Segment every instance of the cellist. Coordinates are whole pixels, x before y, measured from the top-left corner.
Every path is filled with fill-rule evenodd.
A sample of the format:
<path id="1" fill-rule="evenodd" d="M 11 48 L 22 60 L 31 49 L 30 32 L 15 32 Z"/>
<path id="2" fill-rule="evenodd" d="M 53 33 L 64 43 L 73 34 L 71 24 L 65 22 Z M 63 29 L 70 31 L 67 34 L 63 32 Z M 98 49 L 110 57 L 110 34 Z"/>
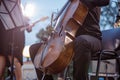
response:
<path id="1" fill-rule="evenodd" d="M 96 55 L 94 53 L 100 50 L 101 50 L 101 43 L 102 37 L 101 37 L 102 35 L 100 29 L 99 20 L 100 22 L 100 17 L 101 7 L 104 6 L 108 5 L 109 4 L 109 0 L 81 0 L 82 3 L 86 5 L 89 9 L 88 13 L 86 17 L 82 26 L 81 25 L 77 31 L 76 36 L 76 37 L 74 41 L 74 52 L 75 52 L 73 60 L 73 80 L 88 80 L 88 72 L 89 66 L 91 59 L 92 55 Z"/>
<path id="2" fill-rule="evenodd" d="M 88 80 L 88 72 L 89 64 L 91 60 L 91 56 L 95 54 L 92 54 L 100 50 L 101 48 L 101 43 L 102 37 L 101 37 L 102 35 L 100 29 L 99 20 L 100 22 L 100 7 L 105 6 L 109 4 L 109 0 L 80 0 L 82 3 L 86 5 L 89 9 L 88 13 L 86 17 L 82 26 L 80 26 L 76 34 L 76 36 L 74 42 L 74 51 L 75 53 L 73 59 L 73 80 Z M 47 79 L 45 78 L 44 80 L 54 80 L 50 78 L 52 77 L 49 78 L 51 79 L 47 78 Z M 62 78 L 59 78 L 59 80 L 62 80 Z M 42 72 L 40 73 L 42 77 Z M 31 49 L 32 51 L 32 48 Z"/>
<path id="3" fill-rule="evenodd" d="M 105 6 L 109 4 L 109 0 L 81 0 L 81 2 L 83 2 L 89 9 L 89 11 L 82 26 L 80 27 L 79 28 L 76 34 L 76 39 L 74 41 L 74 52 L 75 52 L 73 60 L 73 79 L 76 80 L 88 80 L 88 70 L 91 59 L 91 56 L 95 54 L 92 54 L 100 50 L 101 48 L 101 43 L 102 37 L 101 37 L 102 35 L 100 29 L 99 20 L 100 22 L 100 7 Z"/>

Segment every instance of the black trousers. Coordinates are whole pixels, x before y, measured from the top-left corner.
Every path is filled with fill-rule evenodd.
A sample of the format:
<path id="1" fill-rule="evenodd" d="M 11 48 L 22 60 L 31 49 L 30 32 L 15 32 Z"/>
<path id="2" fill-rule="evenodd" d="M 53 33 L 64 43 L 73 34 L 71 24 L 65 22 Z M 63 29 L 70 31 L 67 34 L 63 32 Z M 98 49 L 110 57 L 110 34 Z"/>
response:
<path id="1" fill-rule="evenodd" d="M 74 80 L 88 80 L 88 72 L 89 66 L 92 56 L 93 55 L 95 55 L 93 54 L 101 49 L 101 40 L 98 39 L 92 36 L 88 35 L 81 35 L 77 37 L 74 41 L 74 52 L 75 52 L 73 60 L 73 76 Z"/>

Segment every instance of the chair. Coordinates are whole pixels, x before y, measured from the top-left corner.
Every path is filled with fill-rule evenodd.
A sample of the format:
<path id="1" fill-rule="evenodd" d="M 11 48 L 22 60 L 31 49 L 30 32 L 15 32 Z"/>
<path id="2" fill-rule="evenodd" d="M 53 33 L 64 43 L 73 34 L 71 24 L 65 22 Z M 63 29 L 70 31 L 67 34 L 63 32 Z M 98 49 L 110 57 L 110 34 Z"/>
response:
<path id="1" fill-rule="evenodd" d="M 97 60 L 96 76 L 96 80 L 98 80 L 98 77 L 100 65 L 101 60 L 116 59 L 117 65 L 118 63 L 118 69 L 120 66 L 119 67 L 120 62 L 119 64 L 119 58 L 120 58 L 117 52 L 119 49 L 120 51 L 120 45 L 119 47 L 117 46 L 116 46 L 120 40 L 120 28 L 118 28 L 114 29 L 106 30 L 102 31 L 102 50 L 98 51 L 96 56 L 95 54 L 92 59 L 93 60 Z M 119 73 L 120 75 L 120 72 Z"/>
<path id="2" fill-rule="evenodd" d="M 118 55 L 117 51 L 120 50 L 120 45 L 118 46 L 116 46 L 116 43 L 118 45 L 118 41 L 120 41 L 120 28 L 117 28 L 115 29 L 106 30 L 102 31 L 102 50 L 101 50 L 97 52 L 96 51 L 96 55 L 92 56 L 92 60 L 97 60 L 96 76 L 95 80 L 98 80 L 98 77 L 100 65 L 101 60 L 117 59 L 116 60 L 118 65 L 118 68 L 120 68 L 119 64 L 120 66 L 119 60 L 120 56 Z M 71 76 L 67 74 L 69 74 L 69 69 L 66 71 L 66 73 L 65 80 L 71 80 L 70 77 Z M 120 71 L 119 74 L 120 76 Z M 69 66 L 67 67 L 69 68 Z"/>

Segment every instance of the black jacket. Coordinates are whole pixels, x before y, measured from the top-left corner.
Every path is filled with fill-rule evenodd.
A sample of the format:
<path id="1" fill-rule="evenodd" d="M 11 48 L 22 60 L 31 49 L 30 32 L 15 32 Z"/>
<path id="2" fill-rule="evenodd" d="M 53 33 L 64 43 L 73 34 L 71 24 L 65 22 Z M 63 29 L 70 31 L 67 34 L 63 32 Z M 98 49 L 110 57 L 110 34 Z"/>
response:
<path id="1" fill-rule="evenodd" d="M 91 35 L 98 38 L 99 39 L 101 39 L 101 34 L 102 36 L 100 29 L 99 23 L 100 19 L 100 14 L 101 12 L 100 7 L 105 6 L 109 4 L 109 0 L 81 0 L 81 2 L 85 4 L 89 9 L 89 11 L 82 26 L 80 26 L 76 34 L 76 37 L 80 35 L 86 34 L 87 35 Z"/>

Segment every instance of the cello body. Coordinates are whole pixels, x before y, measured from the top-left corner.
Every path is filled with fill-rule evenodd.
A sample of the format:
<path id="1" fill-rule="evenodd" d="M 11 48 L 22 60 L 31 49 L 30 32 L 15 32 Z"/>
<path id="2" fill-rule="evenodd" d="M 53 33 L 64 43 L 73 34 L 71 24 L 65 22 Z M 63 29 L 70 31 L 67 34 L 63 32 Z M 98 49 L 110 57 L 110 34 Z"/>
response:
<path id="1" fill-rule="evenodd" d="M 82 3 L 78 0 L 71 1 L 69 1 L 67 2 L 65 7 L 64 10 L 61 15 L 58 19 L 55 26 L 54 30 L 51 36 L 49 37 L 47 42 L 42 44 L 42 45 L 39 49 L 35 57 L 34 62 L 35 67 L 38 68 L 42 71 L 49 74 L 55 74 L 59 73 L 65 69 L 69 64 L 71 61 L 74 54 L 73 49 L 73 42 L 72 40 L 74 39 L 76 31 L 78 30 L 79 26 L 83 24 L 85 18 L 88 12 L 88 8 Z"/>

